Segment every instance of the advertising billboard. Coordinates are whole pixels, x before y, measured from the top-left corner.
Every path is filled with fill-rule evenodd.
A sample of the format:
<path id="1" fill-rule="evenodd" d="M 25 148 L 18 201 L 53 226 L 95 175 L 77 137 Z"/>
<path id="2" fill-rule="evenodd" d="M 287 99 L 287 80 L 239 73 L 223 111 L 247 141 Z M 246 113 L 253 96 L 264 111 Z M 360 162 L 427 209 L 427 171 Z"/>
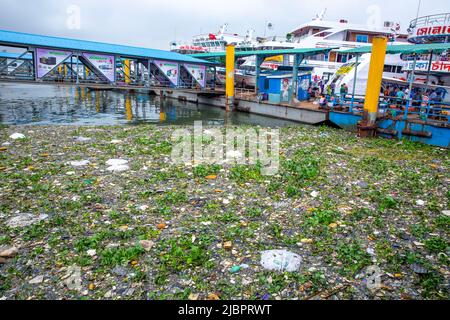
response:
<path id="1" fill-rule="evenodd" d="M 115 81 L 115 57 L 112 55 L 105 55 L 89 53 L 83 53 L 83 57 L 88 60 L 88 62 L 98 70 L 108 81 L 113 82 Z"/>
<path id="2" fill-rule="evenodd" d="M 281 80 L 281 94 L 280 98 L 281 102 L 289 102 L 292 91 L 292 79 L 290 78 L 285 78 Z"/>
<path id="3" fill-rule="evenodd" d="M 206 85 L 206 66 L 188 64 L 184 64 L 185 69 L 187 70 L 190 75 L 194 78 L 201 87 L 205 87 Z"/>
<path id="4" fill-rule="evenodd" d="M 176 86 L 178 85 L 179 65 L 178 63 L 166 61 L 156 60 L 154 60 L 154 63 L 165 76 L 169 79 L 172 84 Z"/>
<path id="5" fill-rule="evenodd" d="M 450 61 L 432 61 L 431 68 L 429 65 L 429 61 L 417 61 L 415 70 L 417 71 L 424 72 L 428 72 L 429 69 L 432 72 L 449 73 L 450 71 Z M 409 71 L 413 70 L 414 65 L 414 61 L 408 61 L 403 69 L 405 71 Z"/>
<path id="6" fill-rule="evenodd" d="M 72 52 L 56 50 L 48 49 L 42 49 L 38 48 L 36 51 L 37 69 L 37 77 L 42 78 L 45 76 L 73 54 Z"/>

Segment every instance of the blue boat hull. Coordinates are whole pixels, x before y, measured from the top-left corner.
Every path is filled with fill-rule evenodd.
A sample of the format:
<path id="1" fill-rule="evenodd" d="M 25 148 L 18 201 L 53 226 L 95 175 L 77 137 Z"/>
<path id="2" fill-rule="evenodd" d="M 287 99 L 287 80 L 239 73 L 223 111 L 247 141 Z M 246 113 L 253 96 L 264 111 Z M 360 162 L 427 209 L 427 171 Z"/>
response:
<path id="1" fill-rule="evenodd" d="M 416 141 L 427 144 L 446 148 L 450 148 L 450 128 L 426 123 L 418 123 L 409 121 L 399 120 L 395 121 L 391 119 L 384 119 L 379 122 L 379 128 L 394 133 L 390 135 L 381 133 L 380 136 L 390 137 L 395 136 L 399 139 L 405 138 L 412 141 Z M 331 111 L 329 114 L 329 121 L 343 129 L 352 131 L 356 131 L 358 122 L 362 120 L 362 116 L 348 113 Z"/>

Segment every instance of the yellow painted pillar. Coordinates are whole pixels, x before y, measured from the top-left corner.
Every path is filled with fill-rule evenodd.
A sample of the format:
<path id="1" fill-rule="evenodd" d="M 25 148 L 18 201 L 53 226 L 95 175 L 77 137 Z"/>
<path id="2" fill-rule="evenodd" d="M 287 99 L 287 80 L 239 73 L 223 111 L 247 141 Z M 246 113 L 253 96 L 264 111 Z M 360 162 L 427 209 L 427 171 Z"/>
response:
<path id="1" fill-rule="evenodd" d="M 77 87 L 73 88 L 75 89 L 75 102 L 78 103 L 79 101 L 79 87 Z"/>
<path id="2" fill-rule="evenodd" d="M 368 77 L 364 107 L 364 117 L 363 121 L 365 125 L 372 126 L 376 122 L 378 110 L 379 100 L 386 54 L 388 40 L 387 37 L 374 37 L 371 58 L 369 73 Z"/>
<path id="3" fill-rule="evenodd" d="M 228 45 L 226 49 L 226 111 L 229 112 L 230 110 L 230 106 L 233 106 L 234 102 L 235 86 L 235 45 Z"/>
<path id="4" fill-rule="evenodd" d="M 130 61 L 129 59 L 125 59 L 123 64 L 125 77 L 125 83 L 127 84 L 131 83 L 131 79 L 130 76 L 131 74 Z"/>
<path id="5" fill-rule="evenodd" d="M 131 97 L 128 95 L 127 94 L 125 101 L 126 112 L 127 118 L 128 121 L 132 121 L 133 119 L 132 107 L 131 102 Z"/>
<path id="6" fill-rule="evenodd" d="M 100 104 L 100 95 L 98 91 L 94 94 L 96 94 L 96 112 L 99 113 L 100 113 L 101 109 Z"/>

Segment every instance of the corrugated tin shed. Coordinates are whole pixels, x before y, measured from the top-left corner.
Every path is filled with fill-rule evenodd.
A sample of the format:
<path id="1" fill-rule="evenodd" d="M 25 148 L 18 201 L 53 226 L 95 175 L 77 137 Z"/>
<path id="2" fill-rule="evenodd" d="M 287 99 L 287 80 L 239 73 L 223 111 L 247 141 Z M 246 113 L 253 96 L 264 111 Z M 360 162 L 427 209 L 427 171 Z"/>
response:
<path id="1" fill-rule="evenodd" d="M 88 41 L 72 39 L 46 36 L 31 34 L 0 30 L 0 45 L 25 47 L 32 46 L 46 48 L 69 50 L 86 51 L 96 53 L 101 53 L 114 54 L 132 58 L 157 59 L 198 64 L 210 64 L 210 63 L 190 56 L 162 50 L 135 47 Z"/>

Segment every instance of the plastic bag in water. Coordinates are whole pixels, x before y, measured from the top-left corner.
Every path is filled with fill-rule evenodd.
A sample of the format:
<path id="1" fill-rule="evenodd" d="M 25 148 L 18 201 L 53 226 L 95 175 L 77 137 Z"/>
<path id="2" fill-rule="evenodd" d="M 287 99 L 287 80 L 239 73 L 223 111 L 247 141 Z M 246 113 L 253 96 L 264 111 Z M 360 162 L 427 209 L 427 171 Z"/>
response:
<path id="1" fill-rule="evenodd" d="M 265 269 L 273 271 L 281 271 L 294 272 L 299 270 L 302 261 L 300 256 L 291 252 L 284 250 L 271 250 L 262 252 L 261 260 L 261 264 Z"/>

